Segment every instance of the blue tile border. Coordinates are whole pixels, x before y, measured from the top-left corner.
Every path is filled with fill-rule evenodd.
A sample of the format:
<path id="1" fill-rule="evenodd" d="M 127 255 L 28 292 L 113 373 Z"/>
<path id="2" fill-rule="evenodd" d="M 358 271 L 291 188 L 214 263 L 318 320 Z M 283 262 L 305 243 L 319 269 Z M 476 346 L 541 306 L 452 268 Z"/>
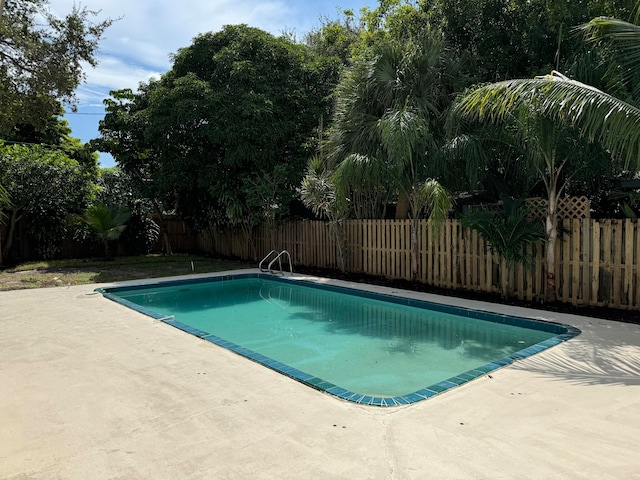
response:
<path id="1" fill-rule="evenodd" d="M 540 320 L 494 313 L 398 296 L 372 292 L 335 285 L 321 284 L 307 280 L 286 278 L 257 273 L 239 273 L 239 274 L 161 281 L 120 286 L 97 288 L 96 291 L 108 299 L 209 342 L 224 348 L 311 387 L 341 399 L 358 404 L 385 407 L 403 406 L 419 402 L 486 375 L 515 361 L 528 357 L 571 339 L 580 334 L 580 330 L 570 325 Z M 293 283 L 313 288 L 441 312 L 491 322 L 527 328 L 551 333 L 555 336 L 541 342 L 472 370 L 458 374 L 454 377 L 405 395 L 390 397 L 375 397 L 350 391 L 312 375 L 216 336 L 177 321 L 173 316 L 164 315 L 136 304 L 120 297 L 116 293 L 156 287 L 173 286 L 235 280 L 253 278 L 278 282 Z"/>

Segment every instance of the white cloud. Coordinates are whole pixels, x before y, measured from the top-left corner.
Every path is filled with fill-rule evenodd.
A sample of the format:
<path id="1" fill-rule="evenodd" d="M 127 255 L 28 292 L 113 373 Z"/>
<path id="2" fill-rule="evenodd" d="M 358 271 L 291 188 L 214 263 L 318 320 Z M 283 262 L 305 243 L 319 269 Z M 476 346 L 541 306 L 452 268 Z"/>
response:
<path id="1" fill-rule="evenodd" d="M 100 64 L 95 69 L 85 68 L 86 81 L 76 92 L 79 109 L 102 106 L 102 101 L 109 96 L 109 91 L 126 88 L 136 90 L 140 82 L 146 82 L 152 77 L 157 77 L 171 67 L 170 55 L 176 53 L 179 48 L 188 47 L 195 36 L 202 33 L 219 31 L 224 25 L 244 23 L 278 35 L 285 31 L 293 31 L 300 39 L 310 29 L 317 25 L 321 16 L 336 17 L 337 4 L 343 9 L 350 8 L 357 11 L 365 5 L 376 6 L 377 0 L 173 0 L 79 0 L 78 5 L 92 11 L 100 11 L 93 21 L 100 21 L 110 18 L 116 20 L 106 31 L 100 43 L 100 49 L 96 57 Z M 70 0 L 49 0 L 50 10 L 58 16 L 65 16 L 73 7 L 74 3 Z M 97 123 L 97 116 L 78 116 L 78 120 Z"/>
<path id="2" fill-rule="evenodd" d="M 180 2 L 163 0 L 159 1 L 145 0 L 86 0 L 80 4 L 91 10 L 99 10 L 98 20 L 108 18 L 117 19 L 105 33 L 100 49 L 104 54 L 120 56 L 153 68 L 168 68 L 170 54 L 175 53 L 179 48 L 188 46 L 196 35 L 211 31 L 217 31 L 227 24 L 246 23 L 277 34 L 286 26 L 287 20 L 291 19 L 296 9 L 290 6 L 295 2 L 280 0 L 184 0 Z M 51 10 L 61 15 L 70 9 L 69 0 L 51 0 Z"/>
<path id="3" fill-rule="evenodd" d="M 159 78 L 162 72 L 157 70 L 151 70 L 142 66 L 129 63 L 120 58 L 108 56 L 98 56 L 98 65 L 95 69 L 87 65 L 84 71 L 86 75 L 86 84 L 91 85 L 95 88 L 110 91 L 125 88 L 137 89 L 140 82 L 148 82 L 152 77 Z"/>
<path id="4" fill-rule="evenodd" d="M 92 21 L 101 21 L 107 18 L 116 20 L 104 33 L 97 58 L 99 65 L 94 69 L 89 67 L 85 70 L 86 82 L 78 89 L 77 94 L 81 106 L 100 103 L 110 90 L 126 88 L 136 89 L 139 83 L 168 70 L 171 65 L 170 56 L 180 48 L 189 46 L 196 35 L 212 31 L 219 31 L 224 25 L 244 23 L 278 34 L 285 28 L 287 19 L 291 19 L 295 9 L 290 6 L 294 2 L 282 0 L 263 1 L 259 0 L 185 0 L 181 2 L 162 0 L 84 0 L 80 6 L 99 13 Z M 50 10 L 60 16 L 67 14 L 72 7 L 69 0 L 50 0 Z"/>

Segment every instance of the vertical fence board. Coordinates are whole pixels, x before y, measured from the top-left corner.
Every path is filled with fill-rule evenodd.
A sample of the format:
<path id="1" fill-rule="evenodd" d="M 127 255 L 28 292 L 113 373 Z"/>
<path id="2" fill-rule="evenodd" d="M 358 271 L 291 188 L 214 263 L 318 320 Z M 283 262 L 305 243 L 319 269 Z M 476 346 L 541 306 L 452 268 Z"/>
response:
<path id="1" fill-rule="evenodd" d="M 612 244 L 613 264 L 613 305 L 617 308 L 621 305 L 622 267 L 622 255 L 623 245 L 622 240 L 623 236 L 622 227 L 622 223 L 618 220 L 614 222 L 613 231 L 613 240 Z"/>
<path id="2" fill-rule="evenodd" d="M 591 234 L 592 236 L 590 221 L 578 221 L 578 226 L 582 225 L 582 241 L 581 250 L 582 254 L 580 259 L 581 267 L 581 283 L 580 304 L 587 304 L 590 297 L 590 288 L 591 284 L 590 279 L 590 259 L 591 251 L 590 253 Z"/>
<path id="3" fill-rule="evenodd" d="M 580 248 L 581 233 L 580 228 L 580 220 L 575 219 L 571 222 L 572 232 L 571 259 L 572 259 L 571 272 L 571 289 L 569 293 L 571 299 L 571 303 L 575 305 L 579 304 L 579 288 Z"/>
<path id="4" fill-rule="evenodd" d="M 556 280 L 558 292 L 558 298 L 565 302 L 568 302 L 570 298 L 570 288 L 572 261 L 571 260 L 571 249 L 573 241 L 573 237 L 577 234 L 571 230 L 571 221 L 566 219 L 563 223 L 563 227 L 565 231 L 570 232 L 569 236 L 563 235 L 563 242 L 558 242 L 562 248 L 557 248 L 556 253 L 556 257 L 561 259 L 560 265 L 562 270 L 562 276 L 559 275 L 558 269 L 556 269 Z"/>
<path id="5" fill-rule="evenodd" d="M 595 305 L 638 309 L 640 301 L 640 277 L 639 266 L 640 238 L 637 221 L 628 220 L 598 220 L 585 219 L 562 221 L 566 233 L 558 243 L 556 251 L 556 276 L 559 300 L 576 305 Z M 477 232 L 462 227 L 457 221 L 447 220 L 437 230 L 430 221 L 422 220 L 417 224 L 418 260 L 418 276 L 422 282 L 439 287 L 490 292 L 499 292 L 498 274 L 502 275 L 499 258 L 493 255 Z M 306 220 L 271 227 L 261 226 L 251 229 L 249 238 L 243 229 L 212 229 L 191 242 L 213 253 L 258 261 L 272 249 L 288 249 L 295 264 L 321 268 L 336 268 L 338 251 L 336 241 L 327 222 Z M 344 239 L 348 254 L 345 266 L 348 271 L 410 280 L 412 276 L 411 238 L 413 226 L 411 220 L 349 220 L 344 223 Z M 545 287 L 544 246 L 538 245 L 526 248 L 536 259 L 534 269 L 525 269 L 518 266 L 509 280 L 518 298 L 530 300 L 542 299 Z M 185 235 L 184 226 L 176 224 L 171 231 L 176 237 Z"/>
<path id="6" fill-rule="evenodd" d="M 592 241 L 592 257 L 591 278 L 590 303 L 600 304 L 598 296 L 599 295 L 600 273 L 600 252 L 601 248 L 600 231 L 600 225 L 598 222 L 588 221 L 591 225 Z"/>
<path id="7" fill-rule="evenodd" d="M 633 224 L 634 229 L 635 233 L 635 238 L 633 256 L 633 263 L 635 283 L 635 292 L 634 301 L 632 307 L 634 309 L 638 309 L 640 306 L 640 231 L 638 231 L 638 224 L 637 219 Z"/>
<path id="8" fill-rule="evenodd" d="M 633 301 L 632 295 L 633 289 L 633 251 L 634 225 L 630 219 L 626 219 L 624 223 L 625 230 L 624 235 L 624 256 L 622 262 L 624 266 L 624 277 L 623 306 L 629 309 Z"/>
<path id="9" fill-rule="evenodd" d="M 612 303 L 613 281 L 611 255 L 611 244 L 613 228 L 612 227 L 611 220 L 606 220 L 602 229 L 603 233 L 602 237 L 603 243 L 603 262 L 602 266 L 603 268 L 601 280 L 601 287 L 604 287 L 602 291 L 603 303 L 604 305 L 608 305 Z"/>

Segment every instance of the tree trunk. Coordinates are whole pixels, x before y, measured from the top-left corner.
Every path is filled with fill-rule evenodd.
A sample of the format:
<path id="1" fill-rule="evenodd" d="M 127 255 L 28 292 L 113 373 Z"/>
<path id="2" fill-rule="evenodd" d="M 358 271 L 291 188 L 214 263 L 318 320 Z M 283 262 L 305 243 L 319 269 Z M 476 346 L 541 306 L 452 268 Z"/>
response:
<path id="1" fill-rule="evenodd" d="M 344 232 L 344 227 L 343 220 L 332 220 L 329 224 L 332 233 L 336 243 L 337 251 L 337 259 L 338 267 L 341 272 L 346 272 L 346 264 L 348 255 L 348 251 L 346 245 L 346 240 Z"/>
<path id="2" fill-rule="evenodd" d="M 509 277 L 508 279 L 510 273 L 508 267 L 507 261 L 502 257 L 500 261 L 501 265 L 501 284 L 502 296 L 504 300 L 508 300 L 510 296 Z"/>
<path id="3" fill-rule="evenodd" d="M 408 193 L 404 191 L 401 191 L 398 197 L 395 215 L 395 219 L 406 219 L 408 216 L 410 208 L 410 198 Z"/>
<path id="4" fill-rule="evenodd" d="M 160 234 L 162 241 L 162 250 L 168 255 L 173 255 L 167 229 L 165 223 L 164 216 L 161 209 L 157 203 L 158 202 L 152 201 L 154 210 L 159 219 L 160 223 Z"/>
<path id="5" fill-rule="evenodd" d="M 19 221 L 22 216 L 18 216 L 19 208 L 12 209 L 8 227 L 7 236 L 2 255 L 3 258 L 9 258 L 11 261 L 11 256 L 10 256 L 13 245 L 13 242 L 15 234 L 15 230 Z"/>
<path id="6" fill-rule="evenodd" d="M 416 281 L 419 280 L 420 267 L 419 260 L 419 251 L 417 235 L 418 225 L 419 221 L 415 212 L 411 224 L 411 232 L 410 237 L 411 247 L 410 245 L 411 253 L 411 264 L 412 280 Z"/>
<path id="7" fill-rule="evenodd" d="M 548 210 L 545 223 L 545 230 L 547 237 L 545 249 L 546 283 L 545 302 L 554 302 L 557 300 L 556 291 L 555 266 L 555 253 L 558 230 L 558 222 L 556 210 L 557 199 L 555 195 L 550 195 Z"/>

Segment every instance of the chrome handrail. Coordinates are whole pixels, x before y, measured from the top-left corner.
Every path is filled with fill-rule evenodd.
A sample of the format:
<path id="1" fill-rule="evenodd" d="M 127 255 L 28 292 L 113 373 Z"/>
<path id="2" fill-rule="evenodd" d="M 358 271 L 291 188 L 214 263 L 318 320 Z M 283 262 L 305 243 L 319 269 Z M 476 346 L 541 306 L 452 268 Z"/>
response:
<path id="1" fill-rule="evenodd" d="M 261 272 L 268 272 L 272 274 L 284 274 L 284 271 L 282 267 L 282 257 L 286 255 L 289 265 L 290 269 L 290 273 L 293 273 L 292 261 L 291 256 L 287 250 L 284 250 L 279 252 L 275 250 L 271 250 L 261 261 L 259 264 L 259 268 Z M 270 262 L 266 268 L 263 267 L 264 262 L 265 262 L 274 255 L 275 253 L 275 256 Z M 275 270 L 273 267 L 276 260 L 278 263 L 278 270 Z"/>
<path id="2" fill-rule="evenodd" d="M 259 268 L 261 272 L 266 272 L 269 270 L 264 268 L 263 267 L 263 263 L 269 259 L 275 252 L 277 258 L 278 254 L 279 256 L 279 252 L 275 250 L 271 250 L 260 262 L 259 264 Z"/>

